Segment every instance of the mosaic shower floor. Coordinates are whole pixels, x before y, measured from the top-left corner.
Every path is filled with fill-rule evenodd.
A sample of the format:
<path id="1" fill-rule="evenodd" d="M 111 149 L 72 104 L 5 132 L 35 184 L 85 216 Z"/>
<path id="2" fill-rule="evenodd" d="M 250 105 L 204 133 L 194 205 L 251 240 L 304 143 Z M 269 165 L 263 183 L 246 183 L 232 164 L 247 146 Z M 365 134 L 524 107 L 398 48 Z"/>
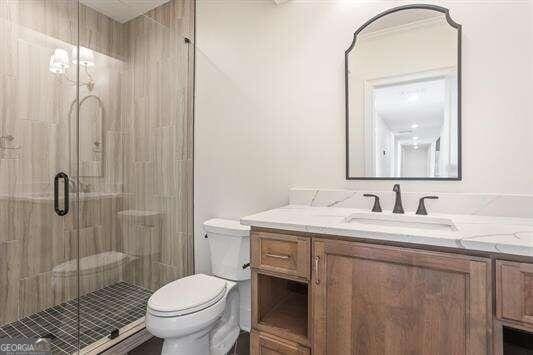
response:
<path id="1" fill-rule="evenodd" d="M 80 297 L 80 348 L 83 348 L 103 338 L 109 337 L 112 331 L 119 329 L 143 317 L 146 311 L 146 304 L 152 292 L 144 288 L 123 282 L 119 282 Z M 77 352 L 77 300 L 72 300 L 28 316 L 0 327 L 0 338 L 51 338 L 52 354 L 71 354 Z"/>

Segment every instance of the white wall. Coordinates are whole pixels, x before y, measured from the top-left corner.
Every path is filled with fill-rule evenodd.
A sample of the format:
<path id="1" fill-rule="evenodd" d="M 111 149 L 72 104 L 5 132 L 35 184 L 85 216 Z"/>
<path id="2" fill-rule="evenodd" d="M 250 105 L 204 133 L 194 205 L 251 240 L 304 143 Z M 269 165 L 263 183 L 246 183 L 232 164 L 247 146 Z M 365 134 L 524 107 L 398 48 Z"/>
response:
<path id="1" fill-rule="evenodd" d="M 197 34 L 195 150 L 195 226 L 197 271 L 209 271 L 207 244 L 201 228 L 202 221 L 213 216 L 235 218 L 286 203 L 289 186 L 389 190 L 394 182 L 345 181 L 344 100 L 344 52 L 351 42 L 353 33 L 363 22 L 387 8 L 408 3 L 403 1 L 301 1 L 295 0 L 276 7 L 272 1 L 197 0 Z M 533 6 L 531 1 L 472 1 L 451 0 L 433 2 L 451 9 L 452 18 L 463 25 L 463 182 L 404 182 L 404 191 L 533 193 Z"/>

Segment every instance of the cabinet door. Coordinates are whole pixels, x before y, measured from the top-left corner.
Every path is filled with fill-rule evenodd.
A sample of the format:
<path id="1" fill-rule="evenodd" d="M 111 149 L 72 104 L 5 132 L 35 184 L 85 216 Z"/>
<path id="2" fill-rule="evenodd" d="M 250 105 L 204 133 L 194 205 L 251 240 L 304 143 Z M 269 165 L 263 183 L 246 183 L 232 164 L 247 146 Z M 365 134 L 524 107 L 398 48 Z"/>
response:
<path id="1" fill-rule="evenodd" d="M 499 319 L 518 321 L 524 326 L 529 327 L 533 327 L 533 264 L 520 263 L 500 260 L 496 261 L 496 294 L 497 314 Z"/>
<path id="2" fill-rule="evenodd" d="M 251 340 L 250 344 L 251 348 L 251 355 L 309 355 L 310 353 L 309 349 L 298 344 L 277 338 L 258 331 L 252 330 L 251 335 Z"/>
<path id="3" fill-rule="evenodd" d="M 492 354 L 491 335 L 491 276 L 489 259 L 409 249 L 321 239 L 313 240 L 313 264 L 312 283 L 313 313 L 313 354 L 342 355 L 346 354 L 377 355 L 403 354 L 420 355 L 478 354 L 483 355 Z"/>

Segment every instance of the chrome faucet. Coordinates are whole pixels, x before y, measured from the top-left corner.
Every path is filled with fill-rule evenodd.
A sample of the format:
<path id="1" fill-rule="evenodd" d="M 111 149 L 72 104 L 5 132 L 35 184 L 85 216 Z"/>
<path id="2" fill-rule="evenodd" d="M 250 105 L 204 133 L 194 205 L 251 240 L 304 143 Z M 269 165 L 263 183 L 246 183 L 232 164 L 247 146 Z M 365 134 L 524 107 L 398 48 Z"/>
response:
<path id="1" fill-rule="evenodd" d="M 394 213 L 404 214 L 404 210 L 402 205 L 401 194 L 400 184 L 395 184 L 393 188 L 393 190 L 396 194 L 395 199 L 395 203 L 394 207 L 393 212 Z"/>

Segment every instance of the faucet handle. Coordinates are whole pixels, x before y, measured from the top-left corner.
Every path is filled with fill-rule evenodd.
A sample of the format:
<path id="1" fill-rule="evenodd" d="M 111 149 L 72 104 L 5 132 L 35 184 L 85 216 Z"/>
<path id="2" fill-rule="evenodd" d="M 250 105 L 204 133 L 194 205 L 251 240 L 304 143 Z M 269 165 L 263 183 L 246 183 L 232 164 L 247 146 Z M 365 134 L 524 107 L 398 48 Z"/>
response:
<path id="1" fill-rule="evenodd" d="M 418 206 L 416 213 L 418 215 L 428 215 L 427 210 L 425 206 L 425 202 L 423 202 L 427 199 L 438 199 L 438 196 L 425 196 L 421 198 L 420 198 Z"/>
<path id="2" fill-rule="evenodd" d="M 382 212 L 382 209 L 380 205 L 380 197 L 374 194 L 365 194 L 362 196 L 367 197 L 373 197 L 374 199 L 374 204 L 372 210 L 372 212 Z"/>

